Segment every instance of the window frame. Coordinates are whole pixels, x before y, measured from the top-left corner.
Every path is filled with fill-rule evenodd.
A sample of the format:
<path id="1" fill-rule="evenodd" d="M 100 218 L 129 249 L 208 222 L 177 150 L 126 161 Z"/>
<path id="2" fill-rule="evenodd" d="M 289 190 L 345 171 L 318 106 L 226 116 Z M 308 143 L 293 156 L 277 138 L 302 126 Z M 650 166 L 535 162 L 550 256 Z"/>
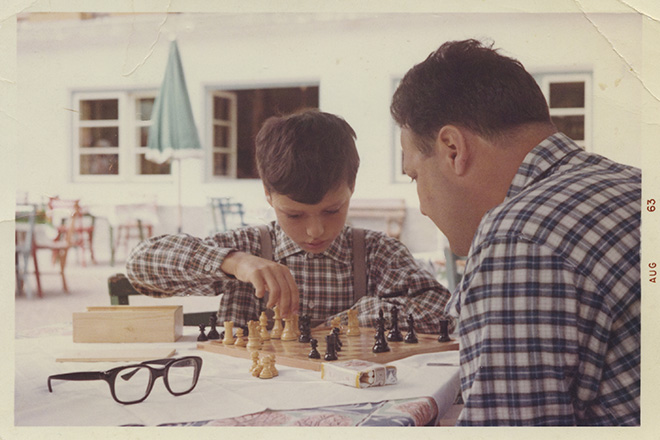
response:
<path id="1" fill-rule="evenodd" d="M 76 183 L 139 182 L 157 183 L 173 181 L 172 168 L 169 174 L 137 174 L 138 154 L 143 154 L 146 147 L 140 146 L 140 127 L 149 126 L 151 121 L 142 121 L 137 119 L 137 100 L 147 98 L 156 98 L 158 89 L 141 89 L 139 90 L 125 90 L 85 91 L 75 90 L 71 92 L 71 107 L 73 111 L 71 123 L 71 180 Z M 94 152 L 85 152 L 80 143 L 80 129 L 86 126 L 94 127 L 103 126 L 118 126 L 118 147 L 97 147 Z M 80 159 L 83 154 L 118 154 L 118 174 L 80 174 Z M 105 99 L 117 99 L 118 115 L 116 120 L 102 120 L 82 121 L 79 117 L 81 110 L 81 102 L 86 101 L 102 100 Z"/>
<path id="2" fill-rule="evenodd" d="M 205 172 L 207 181 L 214 182 L 237 179 L 238 157 L 237 134 L 238 125 L 237 106 L 237 95 L 233 92 L 216 88 L 210 88 L 207 94 L 207 107 L 206 112 L 208 122 L 206 132 L 209 147 L 205 153 L 206 161 Z M 229 107 L 229 120 L 216 120 L 214 110 L 214 101 L 217 96 L 223 99 L 228 99 L 231 103 Z M 215 152 L 229 155 L 229 173 L 226 175 L 214 175 L 214 156 Z M 216 147 L 214 140 L 214 129 L 216 125 L 222 125 L 229 128 L 229 143 L 228 147 Z"/>
<path id="3" fill-rule="evenodd" d="M 592 81 L 592 74 L 589 72 L 553 72 L 551 73 L 540 73 L 533 75 L 540 87 L 549 106 L 550 106 L 550 84 L 557 83 L 584 82 L 584 107 L 560 108 L 549 108 L 550 116 L 584 116 L 584 140 L 574 140 L 575 143 L 587 151 L 592 151 L 593 98 Z"/>

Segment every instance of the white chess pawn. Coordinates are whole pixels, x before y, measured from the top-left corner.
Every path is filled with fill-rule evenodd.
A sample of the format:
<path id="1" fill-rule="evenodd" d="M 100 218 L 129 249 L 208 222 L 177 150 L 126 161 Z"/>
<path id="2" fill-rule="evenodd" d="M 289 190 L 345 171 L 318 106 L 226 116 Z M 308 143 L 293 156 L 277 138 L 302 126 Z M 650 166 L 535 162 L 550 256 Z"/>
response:
<path id="1" fill-rule="evenodd" d="M 282 323 L 278 305 L 273 308 L 274 312 L 274 324 L 272 329 L 270 335 L 272 339 L 280 339 L 283 331 Z"/>
<path id="2" fill-rule="evenodd" d="M 296 340 L 297 338 L 295 331 L 293 327 L 294 323 L 294 319 L 290 317 L 291 318 L 285 318 L 284 320 L 285 324 L 284 329 L 281 336 L 281 340 L 283 341 L 287 341 Z"/>
<path id="3" fill-rule="evenodd" d="M 233 345 L 235 341 L 234 337 L 233 336 L 233 321 L 224 321 L 224 330 L 225 332 L 223 340 L 223 345 Z"/>

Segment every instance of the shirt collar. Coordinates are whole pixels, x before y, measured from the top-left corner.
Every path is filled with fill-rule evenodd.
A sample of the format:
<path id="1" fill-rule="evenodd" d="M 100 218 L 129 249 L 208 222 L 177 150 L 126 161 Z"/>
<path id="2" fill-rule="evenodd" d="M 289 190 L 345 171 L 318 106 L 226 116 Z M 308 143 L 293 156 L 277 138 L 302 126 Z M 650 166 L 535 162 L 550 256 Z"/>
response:
<path id="1" fill-rule="evenodd" d="M 351 260 L 351 253 L 349 252 L 347 238 L 349 227 L 345 226 L 339 235 L 325 251 L 320 254 L 311 254 L 314 258 L 327 257 L 342 262 L 350 264 Z M 275 222 L 274 227 L 276 238 L 276 245 L 273 251 L 273 258 L 278 261 L 295 254 L 304 253 L 308 253 L 301 248 L 287 235 L 284 232 L 279 224 Z"/>
<path id="2" fill-rule="evenodd" d="M 553 167 L 558 165 L 558 162 L 582 151 L 582 149 L 563 133 L 557 132 L 544 140 L 531 150 L 526 156 L 513 179 L 507 194 L 507 199 L 514 197 L 524 189 L 535 181 L 542 178 L 551 171 Z"/>

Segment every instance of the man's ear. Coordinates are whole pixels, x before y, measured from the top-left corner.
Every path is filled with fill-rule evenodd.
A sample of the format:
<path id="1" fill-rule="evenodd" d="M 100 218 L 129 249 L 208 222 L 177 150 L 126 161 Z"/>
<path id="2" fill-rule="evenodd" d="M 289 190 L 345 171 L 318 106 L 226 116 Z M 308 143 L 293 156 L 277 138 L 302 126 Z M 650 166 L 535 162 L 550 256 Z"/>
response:
<path id="1" fill-rule="evenodd" d="M 469 165 L 470 153 L 470 149 L 467 140 L 462 131 L 459 127 L 452 125 L 445 125 L 440 129 L 436 138 L 436 146 L 444 156 L 450 168 L 453 169 L 457 176 L 461 176 L 465 174 Z"/>

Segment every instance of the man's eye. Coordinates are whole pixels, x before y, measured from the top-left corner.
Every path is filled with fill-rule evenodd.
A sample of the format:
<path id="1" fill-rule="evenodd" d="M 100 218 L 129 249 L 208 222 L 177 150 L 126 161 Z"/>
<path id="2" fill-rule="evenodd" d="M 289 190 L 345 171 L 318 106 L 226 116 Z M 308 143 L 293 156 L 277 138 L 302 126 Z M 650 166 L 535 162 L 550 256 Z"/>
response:
<path id="1" fill-rule="evenodd" d="M 333 215 L 339 213 L 340 210 L 338 209 L 336 210 L 328 210 L 324 212 L 329 215 Z"/>
<path id="2" fill-rule="evenodd" d="M 296 219 L 300 218 L 300 215 L 298 214 L 286 214 L 287 218 L 292 219 Z"/>

